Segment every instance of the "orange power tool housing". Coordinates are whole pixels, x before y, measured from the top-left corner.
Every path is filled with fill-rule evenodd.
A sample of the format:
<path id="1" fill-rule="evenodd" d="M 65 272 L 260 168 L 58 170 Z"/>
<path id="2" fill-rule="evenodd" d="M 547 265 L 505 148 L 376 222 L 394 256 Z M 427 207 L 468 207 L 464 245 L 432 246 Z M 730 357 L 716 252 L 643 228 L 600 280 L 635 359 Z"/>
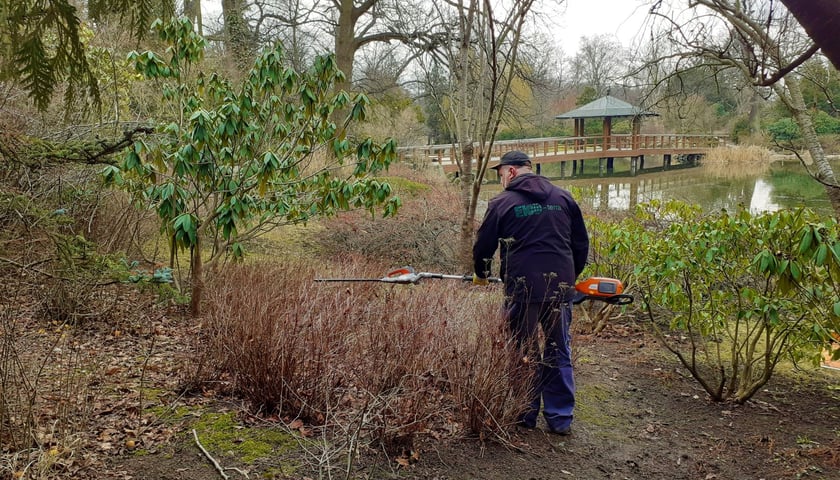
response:
<path id="1" fill-rule="evenodd" d="M 602 277 L 589 277 L 576 284 L 575 289 L 582 294 L 595 297 L 608 297 L 620 294 L 623 292 L 623 286 L 622 282 L 614 278 Z"/>

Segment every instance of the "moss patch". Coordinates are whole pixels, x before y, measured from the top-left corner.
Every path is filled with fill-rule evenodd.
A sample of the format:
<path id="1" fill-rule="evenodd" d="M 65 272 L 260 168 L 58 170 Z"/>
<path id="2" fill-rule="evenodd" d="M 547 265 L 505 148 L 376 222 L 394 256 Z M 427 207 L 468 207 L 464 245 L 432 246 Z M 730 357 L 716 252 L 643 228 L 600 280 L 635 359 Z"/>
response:
<path id="1" fill-rule="evenodd" d="M 319 253 L 318 244 L 315 240 L 324 228 L 317 219 L 305 224 L 288 225 L 277 227 L 256 238 L 251 240 L 245 245 L 246 253 L 246 262 L 258 263 L 284 256 L 296 256 L 312 258 Z"/>
<path id="2" fill-rule="evenodd" d="M 208 413 L 201 416 L 193 426 L 202 445 L 209 451 L 217 455 L 237 458 L 243 462 L 249 464 L 290 451 L 297 447 L 297 443 L 293 436 L 277 429 L 268 428 L 242 427 L 236 420 L 233 413 Z"/>
<path id="3" fill-rule="evenodd" d="M 387 182 L 392 188 L 397 195 L 416 196 L 421 193 L 428 191 L 431 187 L 427 184 L 400 177 L 394 177 L 390 176 L 388 177 L 381 177 L 380 180 Z"/>
<path id="4" fill-rule="evenodd" d="M 621 415 L 610 414 L 616 409 L 608 407 L 613 396 L 605 388 L 598 385 L 586 385 L 579 388 L 576 393 L 575 417 L 584 423 L 594 425 L 608 429 L 612 427 L 618 427 L 622 421 Z"/>

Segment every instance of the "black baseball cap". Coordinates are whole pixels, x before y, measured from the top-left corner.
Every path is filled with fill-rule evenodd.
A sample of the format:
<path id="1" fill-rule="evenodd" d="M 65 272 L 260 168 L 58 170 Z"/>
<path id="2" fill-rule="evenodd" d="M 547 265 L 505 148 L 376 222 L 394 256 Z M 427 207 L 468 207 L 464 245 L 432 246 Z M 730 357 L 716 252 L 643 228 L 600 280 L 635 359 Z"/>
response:
<path id="1" fill-rule="evenodd" d="M 506 153 L 502 156 L 499 163 L 491 168 L 495 170 L 503 166 L 509 165 L 512 166 L 531 166 L 531 161 L 527 154 L 523 152 L 517 150 L 513 150 Z"/>

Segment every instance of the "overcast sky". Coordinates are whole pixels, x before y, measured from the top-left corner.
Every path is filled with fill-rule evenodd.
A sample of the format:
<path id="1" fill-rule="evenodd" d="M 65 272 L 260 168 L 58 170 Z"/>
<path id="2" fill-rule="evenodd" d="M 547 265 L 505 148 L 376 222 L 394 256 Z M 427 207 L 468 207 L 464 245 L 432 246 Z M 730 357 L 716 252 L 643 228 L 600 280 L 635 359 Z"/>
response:
<path id="1" fill-rule="evenodd" d="M 615 35 L 625 48 L 631 49 L 633 41 L 639 36 L 647 16 L 650 0 L 564 0 L 562 5 L 553 7 L 557 12 L 545 11 L 557 27 L 551 27 L 559 45 L 567 55 L 573 55 L 577 50 L 577 46 L 581 36 L 591 36 L 606 33 Z M 212 22 L 216 20 L 221 11 L 221 0 L 203 0 L 202 5 L 206 22 Z"/>
<path id="2" fill-rule="evenodd" d="M 625 48 L 630 48 L 634 42 L 639 40 L 644 23 L 648 17 L 649 2 L 642 0 L 565 0 L 564 6 L 558 7 L 558 14 L 557 19 L 558 29 L 557 36 L 561 46 L 567 55 L 573 55 L 577 50 L 578 43 L 581 36 L 592 36 L 600 34 L 614 34 Z"/>

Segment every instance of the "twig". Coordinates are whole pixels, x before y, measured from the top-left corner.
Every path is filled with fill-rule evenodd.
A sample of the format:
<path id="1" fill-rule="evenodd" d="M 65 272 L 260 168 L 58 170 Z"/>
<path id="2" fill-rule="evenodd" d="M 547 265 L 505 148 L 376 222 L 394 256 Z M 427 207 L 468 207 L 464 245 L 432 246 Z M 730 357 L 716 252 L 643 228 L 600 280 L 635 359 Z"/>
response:
<path id="1" fill-rule="evenodd" d="M 210 454 L 203 446 L 200 442 L 195 429 L 192 430 L 192 431 L 196 444 L 202 452 L 212 463 L 216 469 L 223 479 L 228 480 L 229 476 L 225 472 L 225 471 L 217 461 Z"/>
<path id="2" fill-rule="evenodd" d="M 138 419 L 138 429 L 139 431 L 142 425 L 143 409 L 143 387 L 146 373 L 149 361 L 153 353 L 157 336 L 152 330 L 151 337 L 151 342 L 145 359 L 141 368 L 140 383 L 138 405 L 139 412 Z"/>
<path id="3" fill-rule="evenodd" d="M 230 470 L 235 471 L 240 474 L 244 476 L 246 479 L 250 479 L 249 478 L 248 474 L 244 471 L 238 468 L 234 467 L 226 467 L 225 470 Z"/>
<path id="4" fill-rule="evenodd" d="M 48 272 L 43 271 L 34 267 L 34 265 L 45 262 L 43 260 L 39 261 L 26 265 L 22 264 L 8 258 L 0 257 L 0 261 L 4 262 L 25 270 L 30 270 L 45 276 L 56 279 L 69 280 L 52 274 Z"/>

